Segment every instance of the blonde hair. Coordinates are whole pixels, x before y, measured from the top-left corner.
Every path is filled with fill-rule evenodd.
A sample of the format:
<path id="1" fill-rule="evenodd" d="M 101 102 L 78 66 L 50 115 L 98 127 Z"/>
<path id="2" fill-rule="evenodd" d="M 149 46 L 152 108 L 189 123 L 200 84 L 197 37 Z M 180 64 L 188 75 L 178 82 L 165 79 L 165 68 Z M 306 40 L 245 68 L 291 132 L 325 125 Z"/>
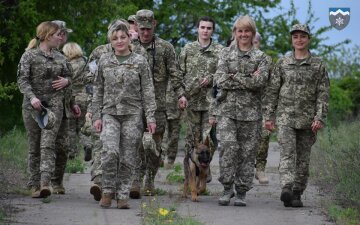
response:
<path id="1" fill-rule="evenodd" d="M 116 35 L 116 32 L 121 31 L 125 33 L 128 37 L 130 37 L 129 28 L 129 23 L 127 22 L 123 22 L 122 20 L 118 20 L 117 24 L 113 26 L 108 30 L 107 37 L 110 43 L 112 37 Z M 131 52 L 133 48 L 131 42 L 129 45 L 129 49 Z"/>
<path id="2" fill-rule="evenodd" d="M 83 56 L 83 52 L 81 48 L 77 43 L 73 42 L 69 42 L 63 46 L 62 50 L 65 56 L 70 60 L 78 58 Z"/>
<path id="3" fill-rule="evenodd" d="M 26 51 L 34 48 L 37 47 L 38 43 L 38 41 L 41 42 L 45 41 L 47 39 L 52 35 L 56 33 L 60 28 L 57 24 L 50 21 L 46 21 L 39 24 L 36 29 L 36 37 L 31 40 L 28 45 L 26 49 Z"/>
<path id="4" fill-rule="evenodd" d="M 231 45 L 237 44 L 237 42 L 234 34 L 237 28 L 241 28 L 239 27 L 250 29 L 253 34 L 253 37 L 255 37 L 257 32 L 255 21 L 254 22 L 253 18 L 248 15 L 244 15 L 246 16 L 241 16 L 237 18 L 233 25 L 232 32 L 232 37 L 233 41 L 232 41 Z"/>

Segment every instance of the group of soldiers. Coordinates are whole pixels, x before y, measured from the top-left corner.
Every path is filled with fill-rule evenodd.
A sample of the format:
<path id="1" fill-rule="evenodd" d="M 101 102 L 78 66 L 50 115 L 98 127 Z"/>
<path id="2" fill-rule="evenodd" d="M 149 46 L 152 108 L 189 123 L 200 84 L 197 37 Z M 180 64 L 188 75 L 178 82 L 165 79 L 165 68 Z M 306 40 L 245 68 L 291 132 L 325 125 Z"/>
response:
<path id="1" fill-rule="evenodd" d="M 165 162 L 165 168 L 172 168 L 176 158 L 181 120 L 187 125 L 187 131 L 185 152 L 190 152 L 196 142 L 200 143 L 207 137 L 211 139 L 210 152 L 218 150 L 220 158 L 220 181 L 225 188 L 218 205 L 229 205 L 231 198 L 235 197 L 234 206 L 246 206 L 246 192 L 251 189 L 254 173 L 260 184 L 268 184 L 265 172 L 269 135 L 274 128 L 276 117 L 281 148 L 280 177 L 282 188 L 281 199 L 285 206 L 302 207 L 301 196 L 307 184 L 309 158 L 311 146 L 315 141 L 316 131 L 322 127 L 326 118 L 328 97 L 328 78 L 322 61 L 309 53 L 310 30 L 304 25 L 295 25 L 291 30 L 293 53 L 282 58 L 276 65 L 272 65 L 271 58 L 257 48 L 261 38 L 251 17 L 242 15 L 234 23 L 231 42 L 225 47 L 214 41 L 211 36 L 215 30 L 215 20 L 206 16 L 199 19 L 197 26 L 197 40 L 185 45 L 177 58 L 173 45 L 155 35 L 156 20 L 152 11 L 144 9 L 126 19 L 115 19 L 108 27 L 108 43 L 95 48 L 87 60 L 76 43 L 66 43 L 68 34 L 72 32 L 63 21 L 44 22 L 38 26 L 36 38 L 30 43 L 19 64 L 18 77 L 19 88 L 24 95 L 23 116 L 29 142 L 29 184 L 34 198 L 45 197 L 52 193 L 64 194 L 63 178 L 67 159 L 77 155 L 76 140 L 77 135 L 84 147 L 85 161 L 92 160 L 90 192 L 103 208 L 111 207 L 111 199 L 116 198 L 118 209 L 131 208 L 127 199 L 156 194 L 154 180 L 159 168 Z M 44 111 L 48 118 L 48 127 L 41 127 L 39 122 Z M 211 182 L 211 172 L 209 168 L 207 181 Z M 167 142 L 164 152 L 164 134 Z M 302 40 L 297 45 L 296 38 Z"/>

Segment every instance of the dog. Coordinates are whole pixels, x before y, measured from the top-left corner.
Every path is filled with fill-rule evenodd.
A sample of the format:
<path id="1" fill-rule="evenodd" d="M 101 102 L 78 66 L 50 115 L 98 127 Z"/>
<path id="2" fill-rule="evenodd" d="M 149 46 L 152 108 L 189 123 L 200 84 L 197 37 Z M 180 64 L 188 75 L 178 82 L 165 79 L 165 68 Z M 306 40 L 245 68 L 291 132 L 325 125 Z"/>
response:
<path id="1" fill-rule="evenodd" d="M 183 163 L 184 167 L 185 181 L 184 180 L 183 198 L 187 198 L 188 191 L 190 187 L 191 193 L 191 199 L 194 203 L 198 201 L 198 195 L 205 192 L 206 190 L 207 177 L 211 160 L 212 160 L 212 155 L 210 151 L 210 147 L 209 138 L 206 138 L 204 144 L 196 143 L 194 148 L 188 153 L 185 155 Z"/>

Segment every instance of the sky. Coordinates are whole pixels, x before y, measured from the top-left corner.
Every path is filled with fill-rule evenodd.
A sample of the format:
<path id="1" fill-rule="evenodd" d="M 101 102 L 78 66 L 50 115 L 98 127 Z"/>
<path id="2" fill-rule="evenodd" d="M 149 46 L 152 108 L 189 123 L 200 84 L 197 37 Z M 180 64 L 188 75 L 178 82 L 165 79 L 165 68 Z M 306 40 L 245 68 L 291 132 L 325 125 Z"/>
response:
<path id="1" fill-rule="evenodd" d="M 346 39 L 350 39 L 351 43 L 347 46 L 351 47 L 355 45 L 360 46 L 360 0 L 312 0 L 312 9 L 316 18 L 319 20 L 314 24 L 309 27 L 313 27 L 317 30 L 321 27 L 330 25 L 329 14 L 329 8 L 350 8 L 350 19 L 349 23 L 345 28 L 340 31 L 334 28 L 324 34 L 322 37 L 328 36 L 330 38 L 323 43 L 325 44 L 333 44 L 338 43 Z M 298 18 L 302 24 L 305 22 L 307 17 L 308 0 L 293 0 L 297 11 Z M 282 0 L 281 5 L 283 8 L 282 12 L 287 12 L 290 8 L 290 0 Z M 275 11 L 271 13 L 280 13 Z"/>

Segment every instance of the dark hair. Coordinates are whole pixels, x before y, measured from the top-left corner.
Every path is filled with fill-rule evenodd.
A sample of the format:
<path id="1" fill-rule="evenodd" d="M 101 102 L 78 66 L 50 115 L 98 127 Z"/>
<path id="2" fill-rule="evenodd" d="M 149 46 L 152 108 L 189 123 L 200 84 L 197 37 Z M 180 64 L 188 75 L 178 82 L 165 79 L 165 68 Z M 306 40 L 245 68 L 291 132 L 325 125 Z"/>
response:
<path id="1" fill-rule="evenodd" d="M 198 20 L 197 25 L 198 29 L 201 21 L 212 22 L 213 26 L 213 30 L 215 30 L 215 24 L 216 24 L 214 19 L 210 17 L 206 16 L 202 17 Z"/>

